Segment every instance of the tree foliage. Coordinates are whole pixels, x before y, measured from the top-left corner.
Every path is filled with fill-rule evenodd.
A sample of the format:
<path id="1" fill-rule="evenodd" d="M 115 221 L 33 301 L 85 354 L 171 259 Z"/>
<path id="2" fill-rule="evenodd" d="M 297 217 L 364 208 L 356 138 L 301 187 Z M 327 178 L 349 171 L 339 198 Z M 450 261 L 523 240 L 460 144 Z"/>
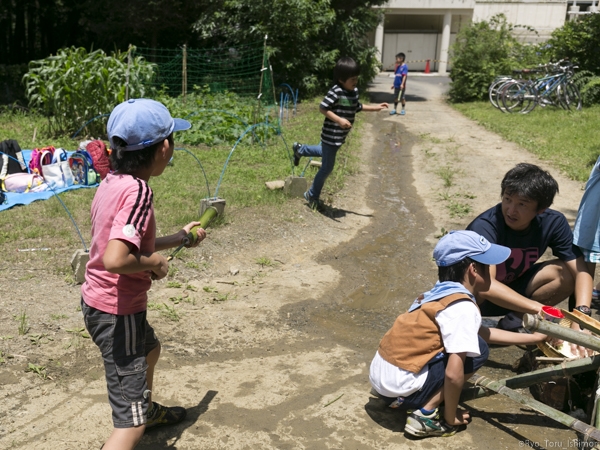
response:
<path id="1" fill-rule="evenodd" d="M 352 56 L 362 65 L 362 82 L 368 82 L 374 75 L 378 64 L 375 49 L 368 44 L 366 34 L 376 28 L 381 14 L 371 6 L 383 4 L 383 0 L 266 0 L 259 2 L 249 2 L 242 0 L 212 0 L 210 7 L 194 25 L 194 29 L 209 45 L 216 46 L 244 42 L 268 35 L 268 51 L 277 81 L 287 83 L 302 89 L 304 93 L 312 94 L 326 89 L 332 80 L 332 70 L 337 59 L 342 56 Z"/>
<path id="2" fill-rule="evenodd" d="M 453 60 L 450 75 L 452 80 L 449 94 L 452 101 L 459 102 L 476 100 L 485 98 L 490 84 L 497 75 L 510 75 L 513 69 L 522 68 L 540 63 L 542 58 L 538 51 L 537 46 L 520 43 L 512 33 L 514 26 L 508 23 L 505 16 L 500 14 L 487 21 L 473 22 L 459 31 L 456 41 L 451 50 Z"/>
<path id="3" fill-rule="evenodd" d="M 568 58 L 576 64 L 583 70 L 589 71 L 600 76 L 600 14 L 589 14 L 581 17 L 577 20 L 572 20 L 567 22 L 561 27 L 554 31 L 544 47 L 546 53 L 553 59 L 559 59 Z"/>

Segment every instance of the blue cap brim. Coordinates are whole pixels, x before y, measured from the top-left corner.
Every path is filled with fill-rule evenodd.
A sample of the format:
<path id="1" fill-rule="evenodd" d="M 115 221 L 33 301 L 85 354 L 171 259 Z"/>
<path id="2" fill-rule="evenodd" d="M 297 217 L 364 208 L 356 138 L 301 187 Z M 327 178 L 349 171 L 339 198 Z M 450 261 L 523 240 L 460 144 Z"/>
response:
<path id="1" fill-rule="evenodd" d="M 188 121 L 183 119 L 175 118 L 174 121 L 174 125 L 173 132 L 187 130 L 191 128 L 191 123 Z"/>
<path id="2" fill-rule="evenodd" d="M 512 249 L 494 244 L 490 244 L 491 246 L 488 250 L 483 253 L 476 255 L 470 255 L 469 257 L 473 260 L 483 264 L 490 265 L 496 265 L 506 261 L 510 255 Z"/>

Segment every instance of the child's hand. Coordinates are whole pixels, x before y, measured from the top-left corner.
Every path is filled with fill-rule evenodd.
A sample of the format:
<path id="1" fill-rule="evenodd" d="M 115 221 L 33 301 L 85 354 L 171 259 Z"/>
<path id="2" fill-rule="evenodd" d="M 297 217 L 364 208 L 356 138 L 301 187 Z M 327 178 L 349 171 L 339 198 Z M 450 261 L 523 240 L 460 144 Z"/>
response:
<path id="1" fill-rule="evenodd" d="M 452 419 L 454 420 L 448 420 L 448 418 L 444 418 L 449 425 L 454 426 L 465 425 L 469 423 L 470 423 L 471 419 L 470 414 L 468 411 L 458 408 L 457 408 L 456 412 L 456 416 Z"/>
<path id="2" fill-rule="evenodd" d="M 392 91 L 394 89 L 394 85 L 392 85 L 391 88 Z"/>
<path id="3" fill-rule="evenodd" d="M 159 280 L 165 277 L 168 273 L 168 262 L 166 258 L 160 254 L 156 253 L 154 255 L 159 259 L 159 263 L 152 270 L 152 277 L 151 275 L 152 280 Z"/>
<path id="4" fill-rule="evenodd" d="M 200 242 L 206 238 L 206 232 L 203 228 L 198 228 L 192 232 L 197 234 L 197 239 L 193 239 L 189 244 L 185 246 L 187 248 L 196 247 Z M 194 227 L 199 227 L 202 223 L 195 221 L 190 223 L 183 227 L 184 238 L 191 232 Z"/>
<path id="5" fill-rule="evenodd" d="M 387 109 L 389 106 L 387 102 L 386 102 L 379 104 L 378 107 L 379 109 L 377 110 Z"/>
<path id="6" fill-rule="evenodd" d="M 346 119 L 342 118 L 341 117 L 339 123 L 338 121 L 339 126 L 343 129 L 347 129 L 352 128 L 352 124 Z"/>

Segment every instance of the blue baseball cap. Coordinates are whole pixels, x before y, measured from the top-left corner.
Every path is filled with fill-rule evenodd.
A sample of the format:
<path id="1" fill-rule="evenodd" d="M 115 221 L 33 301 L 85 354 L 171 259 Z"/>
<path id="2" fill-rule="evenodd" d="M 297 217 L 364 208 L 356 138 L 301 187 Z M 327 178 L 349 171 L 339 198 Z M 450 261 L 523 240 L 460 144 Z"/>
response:
<path id="1" fill-rule="evenodd" d="M 437 265 L 443 267 L 452 265 L 457 263 L 468 257 L 473 260 L 486 265 L 494 265 L 502 263 L 509 257 L 511 250 L 507 247 L 502 246 L 490 243 L 486 238 L 472 231 L 466 230 L 452 231 L 440 239 L 434 250 L 433 255 Z"/>
<path id="2" fill-rule="evenodd" d="M 111 113 L 107 125 L 108 137 L 112 148 L 116 147 L 112 139 L 118 137 L 127 143 L 125 151 L 133 151 L 146 148 L 167 138 L 172 132 L 190 129 L 191 123 L 182 119 L 173 119 L 168 110 L 162 103 L 149 99 L 131 99 L 116 106 Z"/>

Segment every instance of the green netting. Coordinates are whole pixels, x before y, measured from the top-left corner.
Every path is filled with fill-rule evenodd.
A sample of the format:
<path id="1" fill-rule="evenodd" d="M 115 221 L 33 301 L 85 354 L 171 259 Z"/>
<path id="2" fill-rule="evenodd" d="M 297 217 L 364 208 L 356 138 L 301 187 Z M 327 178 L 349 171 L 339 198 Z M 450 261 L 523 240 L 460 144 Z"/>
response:
<path id="1" fill-rule="evenodd" d="M 270 104 L 275 103 L 273 88 L 272 71 L 264 50 L 264 41 L 244 45 L 205 49 L 182 48 L 174 49 L 142 48 L 138 47 L 134 48 L 132 54 L 136 56 L 142 56 L 148 61 L 157 65 L 153 82 L 154 87 L 167 87 L 169 92 L 174 95 L 178 95 L 191 92 L 194 86 L 209 86 L 212 92 L 230 91 L 242 96 L 260 97 L 261 103 Z"/>

